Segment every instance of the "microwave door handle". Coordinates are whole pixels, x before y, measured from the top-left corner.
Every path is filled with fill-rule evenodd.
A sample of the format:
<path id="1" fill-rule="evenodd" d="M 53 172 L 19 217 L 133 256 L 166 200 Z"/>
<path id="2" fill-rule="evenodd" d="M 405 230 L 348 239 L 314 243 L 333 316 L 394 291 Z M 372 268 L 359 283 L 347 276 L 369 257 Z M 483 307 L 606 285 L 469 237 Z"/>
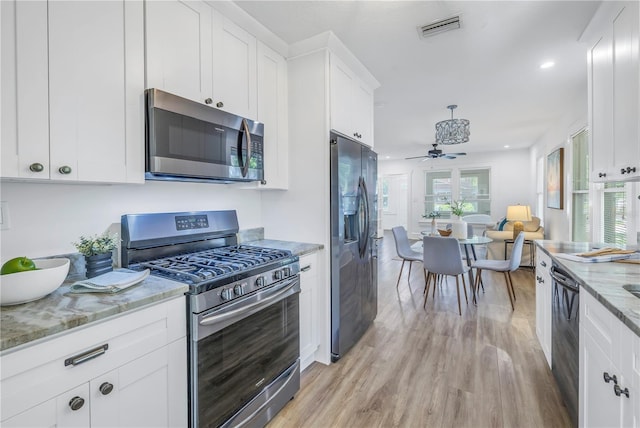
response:
<path id="1" fill-rule="evenodd" d="M 245 177 L 247 176 L 249 168 L 251 156 L 251 148 L 252 144 L 251 140 L 251 136 L 248 125 L 247 120 L 243 118 L 242 123 L 244 133 L 246 137 L 247 145 L 247 152 L 246 159 L 243 159 L 242 175 Z M 241 152 L 242 154 L 242 149 Z"/>

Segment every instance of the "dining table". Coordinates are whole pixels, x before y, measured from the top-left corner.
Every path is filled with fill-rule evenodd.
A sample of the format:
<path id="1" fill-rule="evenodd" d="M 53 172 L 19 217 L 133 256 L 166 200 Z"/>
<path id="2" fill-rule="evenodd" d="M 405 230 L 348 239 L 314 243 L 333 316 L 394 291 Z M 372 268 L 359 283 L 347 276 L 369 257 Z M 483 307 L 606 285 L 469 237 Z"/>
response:
<path id="1" fill-rule="evenodd" d="M 471 249 L 471 254 L 473 257 L 473 261 L 477 260 L 475 245 L 485 245 L 493 241 L 493 239 L 485 236 L 473 236 L 462 239 L 453 237 L 464 247 L 467 264 L 470 268 L 468 272 L 473 298 L 473 303 L 477 305 L 476 292 L 474 282 L 473 270 L 471 269 L 472 259 L 470 256 L 469 249 Z M 415 251 L 422 252 L 423 250 L 423 243 L 421 239 L 410 247 Z M 431 236 L 431 231 L 423 231 L 420 233 L 424 236 Z"/>

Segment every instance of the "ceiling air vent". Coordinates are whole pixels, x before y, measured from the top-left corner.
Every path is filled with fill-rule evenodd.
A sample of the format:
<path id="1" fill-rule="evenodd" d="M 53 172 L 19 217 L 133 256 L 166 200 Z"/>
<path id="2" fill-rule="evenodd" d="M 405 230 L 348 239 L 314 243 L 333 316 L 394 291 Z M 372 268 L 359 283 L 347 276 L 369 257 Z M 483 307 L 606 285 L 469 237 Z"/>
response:
<path id="1" fill-rule="evenodd" d="M 418 27 L 418 32 L 420 37 L 424 38 L 438 34 L 446 31 L 460 28 L 460 19 L 458 15 L 453 17 L 449 18 L 438 21 L 424 26 Z"/>

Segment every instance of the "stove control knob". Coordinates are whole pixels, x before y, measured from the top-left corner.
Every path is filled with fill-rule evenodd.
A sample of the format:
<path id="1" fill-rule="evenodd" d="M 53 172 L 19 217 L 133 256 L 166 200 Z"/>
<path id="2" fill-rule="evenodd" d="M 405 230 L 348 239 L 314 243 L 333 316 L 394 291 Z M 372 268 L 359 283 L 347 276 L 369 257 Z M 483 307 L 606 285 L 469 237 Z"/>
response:
<path id="1" fill-rule="evenodd" d="M 234 297 L 234 293 L 233 289 L 229 288 L 225 288 L 221 290 L 220 296 L 222 299 L 223 300 L 229 300 L 233 298 Z"/>
<path id="2" fill-rule="evenodd" d="M 240 296 L 244 294 L 244 290 L 242 285 L 240 284 L 236 284 L 233 289 L 234 293 L 236 296 Z"/>
<path id="3" fill-rule="evenodd" d="M 280 270 L 275 270 L 273 274 L 273 278 L 276 280 L 280 280 L 283 279 L 283 272 Z"/>
<path id="4" fill-rule="evenodd" d="M 291 274 L 291 268 L 289 267 L 285 267 L 283 268 L 284 276 L 287 277 L 291 276 L 292 272 Z"/>
<path id="5" fill-rule="evenodd" d="M 256 287 L 260 288 L 265 286 L 265 280 L 264 276 L 259 276 L 258 278 L 257 276 L 255 283 Z"/>

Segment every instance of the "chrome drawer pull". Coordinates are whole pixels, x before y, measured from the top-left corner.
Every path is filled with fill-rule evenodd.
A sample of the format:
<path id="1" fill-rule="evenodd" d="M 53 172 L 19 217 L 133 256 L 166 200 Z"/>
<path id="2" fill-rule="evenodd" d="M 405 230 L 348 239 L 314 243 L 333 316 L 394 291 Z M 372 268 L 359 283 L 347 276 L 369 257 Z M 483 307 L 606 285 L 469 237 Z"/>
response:
<path id="1" fill-rule="evenodd" d="M 624 390 L 622 390 L 617 384 L 615 385 L 614 386 L 614 392 L 616 396 L 620 397 L 622 394 L 629 398 L 629 392 L 628 388 L 624 388 Z"/>
<path id="2" fill-rule="evenodd" d="M 307 265 L 307 266 L 301 268 L 300 270 L 303 272 L 309 271 L 311 269 L 311 265 Z"/>
<path id="3" fill-rule="evenodd" d="M 108 348 L 108 344 L 105 344 L 98 347 L 81 354 L 65 359 L 65 366 L 74 365 L 78 365 L 104 354 Z"/>
<path id="4" fill-rule="evenodd" d="M 613 381 L 614 384 L 617 385 L 617 378 L 615 374 L 612 376 L 610 376 L 606 371 L 605 373 L 604 371 L 603 376 L 605 383 L 610 383 L 608 382 Z"/>

